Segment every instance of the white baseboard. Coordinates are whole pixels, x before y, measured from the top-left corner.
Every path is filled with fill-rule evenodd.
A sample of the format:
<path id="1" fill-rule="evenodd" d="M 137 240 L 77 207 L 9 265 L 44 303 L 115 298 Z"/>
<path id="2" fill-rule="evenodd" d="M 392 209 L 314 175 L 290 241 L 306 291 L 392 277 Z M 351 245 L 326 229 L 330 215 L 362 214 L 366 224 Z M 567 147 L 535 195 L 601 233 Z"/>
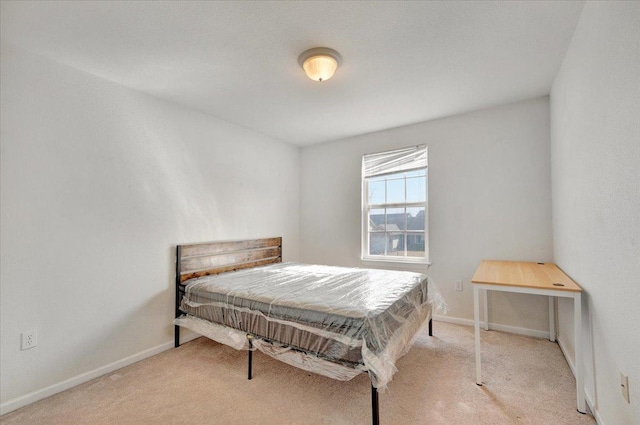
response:
<path id="1" fill-rule="evenodd" d="M 589 409 L 592 413 L 598 425 L 604 425 L 604 421 L 601 419 L 593 401 L 594 397 L 585 390 L 585 399 Z M 560 348 L 574 377 L 575 377 L 575 366 L 573 360 L 567 355 L 567 351 L 565 346 L 561 338 L 557 338 L 557 341 Z"/>
<path id="2" fill-rule="evenodd" d="M 0 416 L 61 392 L 96 378 L 160 353 L 174 347 L 174 342 L 170 341 L 106 365 L 90 371 L 81 374 L 66 380 L 35 391 L 0 404 Z M 182 333 L 181 343 L 185 343 L 200 336 L 193 332 L 183 332 Z"/>
<path id="3" fill-rule="evenodd" d="M 499 331 L 540 338 L 549 339 L 549 331 L 544 331 L 532 329 L 513 326 L 498 324 L 490 322 L 489 327 L 490 329 Z M 437 321 L 468 326 L 474 326 L 474 321 L 470 319 L 466 319 L 440 315 L 433 315 L 433 320 Z M 481 322 L 482 329 L 484 329 L 484 322 Z"/>
<path id="4" fill-rule="evenodd" d="M 571 371 L 575 378 L 575 368 L 573 360 L 567 355 L 567 351 L 565 346 L 561 338 L 557 338 L 557 341 L 560 348 L 569 366 Z"/>
<path id="5" fill-rule="evenodd" d="M 595 419 L 597 424 L 600 425 L 606 425 L 595 406 L 593 399 L 594 399 L 592 395 L 588 393 L 585 394 L 585 399 L 587 404 Z"/>

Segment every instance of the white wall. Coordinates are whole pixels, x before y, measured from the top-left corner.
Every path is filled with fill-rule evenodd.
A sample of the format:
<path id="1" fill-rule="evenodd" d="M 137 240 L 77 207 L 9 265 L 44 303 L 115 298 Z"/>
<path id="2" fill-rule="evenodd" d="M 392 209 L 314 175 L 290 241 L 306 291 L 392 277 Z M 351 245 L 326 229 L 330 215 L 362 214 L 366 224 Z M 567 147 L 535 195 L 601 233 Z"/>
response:
<path id="1" fill-rule="evenodd" d="M 303 148 L 301 154 L 301 260 L 307 262 L 351 266 L 377 266 L 360 260 L 361 221 L 361 160 L 363 154 L 423 143 L 428 144 L 429 166 L 429 217 L 431 265 L 428 273 L 434 278 L 450 307 L 449 316 L 469 321 L 473 318 L 472 292 L 469 282 L 481 259 L 552 261 L 552 241 L 549 146 L 549 113 L 548 96 L 528 101 L 345 139 L 330 143 Z M 528 295 L 491 293 L 490 298 L 490 320 L 503 325 L 536 330 L 539 335 L 548 334 L 548 305 L 545 298 Z M 454 291 L 454 280 L 465 279 L 464 291 Z"/>
<path id="2" fill-rule="evenodd" d="M 167 347 L 172 339 L 174 299 L 174 254 L 176 244 L 212 240 L 284 236 L 284 259 L 297 261 L 299 249 L 299 149 L 195 111 L 150 97 L 74 69 L 3 45 L 1 61 L 1 309 L 1 399 L 6 408 L 11 400 L 155 347 Z M 38 347 L 20 352 L 20 332 L 38 330 Z"/>
<path id="3" fill-rule="evenodd" d="M 585 289 L 590 316 L 584 314 L 590 329 L 585 336 L 593 341 L 594 359 L 587 359 L 587 369 L 595 369 L 595 392 L 591 381 L 587 386 L 588 396 L 596 405 L 596 413 L 601 425 L 640 424 L 640 332 L 637 325 L 640 320 L 638 304 L 640 297 L 640 2 L 587 2 L 564 61 L 551 91 L 553 224 L 555 261 Z M 561 302 L 559 306 L 559 337 L 573 358 L 571 306 Z M 632 404 L 624 403 L 620 390 L 619 373 L 620 369 L 629 375 Z"/>

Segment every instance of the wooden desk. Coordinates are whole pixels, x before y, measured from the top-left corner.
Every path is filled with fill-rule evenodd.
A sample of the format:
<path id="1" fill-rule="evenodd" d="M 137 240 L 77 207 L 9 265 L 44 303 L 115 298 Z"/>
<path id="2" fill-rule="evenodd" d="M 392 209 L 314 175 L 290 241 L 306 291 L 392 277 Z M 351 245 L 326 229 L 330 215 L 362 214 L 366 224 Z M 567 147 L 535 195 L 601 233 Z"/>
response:
<path id="1" fill-rule="evenodd" d="M 474 316 L 476 363 L 476 385 L 482 385 L 481 368 L 479 294 L 483 291 L 485 329 L 489 330 L 487 295 L 487 290 L 544 295 L 549 296 L 549 310 L 550 340 L 555 342 L 555 324 L 554 297 L 568 297 L 574 299 L 575 369 L 577 400 L 577 410 L 582 413 L 586 412 L 584 385 L 582 345 L 581 293 L 582 289 L 554 264 L 547 263 L 501 261 L 483 260 L 476 271 L 472 279 L 474 290 Z"/>

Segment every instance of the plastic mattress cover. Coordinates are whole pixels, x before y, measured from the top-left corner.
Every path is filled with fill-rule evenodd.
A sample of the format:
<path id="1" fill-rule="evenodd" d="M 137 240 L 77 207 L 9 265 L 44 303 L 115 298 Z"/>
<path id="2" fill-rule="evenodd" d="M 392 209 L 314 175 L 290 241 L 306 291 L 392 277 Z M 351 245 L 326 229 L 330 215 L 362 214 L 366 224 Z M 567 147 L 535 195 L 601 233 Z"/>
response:
<path id="1" fill-rule="evenodd" d="M 396 371 L 395 361 L 408 351 L 416 333 L 430 315 L 432 307 L 443 310 L 446 305 L 425 274 L 411 272 L 312 265 L 293 263 L 278 263 L 271 265 L 198 278 L 188 282 L 181 309 L 188 313 L 204 306 L 223 307 L 227 313 L 228 326 L 206 322 L 189 315 L 176 319 L 176 324 L 187 327 L 212 339 L 238 349 L 249 349 L 247 334 L 252 336 L 252 347 L 294 366 L 337 379 L 348 380 L 364 370 L 368 372 L 374 387 L 384 389 Z M 234 313 L 246 318 L 249 314 L 271 323 L 282 324 L 361 350 L 361 364 L 345 365 L 331 358 L 280 344 L 272 339 L 268 340 L 252 332 L 250 321 L 234 321 Z"/>

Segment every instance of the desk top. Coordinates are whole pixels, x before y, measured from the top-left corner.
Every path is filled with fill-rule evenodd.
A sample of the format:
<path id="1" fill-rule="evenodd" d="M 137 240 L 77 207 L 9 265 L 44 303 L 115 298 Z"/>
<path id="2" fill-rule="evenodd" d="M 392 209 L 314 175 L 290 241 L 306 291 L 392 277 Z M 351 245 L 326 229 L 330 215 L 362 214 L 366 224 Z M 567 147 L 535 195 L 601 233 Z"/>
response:
<path id="1" fill-rule="evenodd" d="M 510 261 L 483 260 L 477 269 L 472 279 L 472 283 L 477 283 L 518 287 L 569 291 L 578 292 L 582 291 L 581 287 L 572 280 L 553 263 L 518 262 Z"/>

